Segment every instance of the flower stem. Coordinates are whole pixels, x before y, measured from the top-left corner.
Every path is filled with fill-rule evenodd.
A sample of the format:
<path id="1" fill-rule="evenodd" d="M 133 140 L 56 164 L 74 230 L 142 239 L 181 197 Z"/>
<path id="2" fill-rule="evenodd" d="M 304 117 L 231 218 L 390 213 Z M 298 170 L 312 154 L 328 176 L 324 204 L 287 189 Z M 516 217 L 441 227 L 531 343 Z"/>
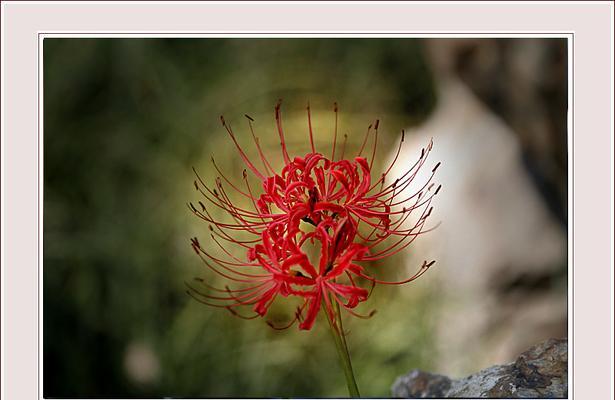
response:
<path id="1" fill-rule="evenodd" d="M 327 312 L 325 310 L 325 316 L 329 324 L 330 330 L 333 336 L 335 342 L 336 348 L 344 373 L 350 397 L 355 398 L 360 398 L 358 387 L 354 375 L 349 352 L 342 325 L 342 321 L 339 306 L 336 301 L 333 301 L 335 312 L 335 321 L 332 321 Z"/>

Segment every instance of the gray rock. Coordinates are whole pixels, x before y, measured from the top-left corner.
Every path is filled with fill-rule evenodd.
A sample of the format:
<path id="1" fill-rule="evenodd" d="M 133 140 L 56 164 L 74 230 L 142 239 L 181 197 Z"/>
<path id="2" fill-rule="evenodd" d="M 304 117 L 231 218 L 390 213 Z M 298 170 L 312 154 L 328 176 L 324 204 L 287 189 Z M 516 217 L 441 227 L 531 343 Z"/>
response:
<path id="1" fill-rule="evenodd" d="M 454 380 L 444 376 L 416 370 L 398 378 L 392 388 L 392 396 L 396 398 L 437 398 L 441 397 L 466 398 L 566 398 L 568 394 L 567 374 L 568 370 L 567 345 L 567 339 L 550 339 L 540 344 L 532 347 L 520 355 L 515 362 L 501 366 L 497 365 L 483 370 L 477 373 L 461 379 Z"/>

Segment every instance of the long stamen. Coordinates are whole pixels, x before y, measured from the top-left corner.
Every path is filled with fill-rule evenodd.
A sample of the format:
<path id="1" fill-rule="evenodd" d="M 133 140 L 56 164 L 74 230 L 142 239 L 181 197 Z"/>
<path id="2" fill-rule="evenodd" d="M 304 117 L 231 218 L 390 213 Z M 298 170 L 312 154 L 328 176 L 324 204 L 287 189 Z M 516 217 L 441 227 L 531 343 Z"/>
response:
<path id="1" fill-rule="evenodd" d="M 374 138 L 374 142 L 372 152 L 369 168 L 371 172 L 373 165 L 374 161 L 377 147 L 378 135 L 379 120 L 376 120 L 375 126 L 374 130 L 375 130 Z"/>
<path id="2" fill-rule="evenodd" d="M 381 178 L 374 183 L 370 188 L 368 191 L 369 192 L 375 187 L 379 184 L 383 184 L 385 178 L 393 167 L 397 161 L 401 151 L 404 140 L 405 135 L 405 131 L 403 129 L 401 132 L 401 138 L 395 155 L 394 158 L 387 169 L 386 169 L 384 173 L 381 174 Z"/>
<path id="3" fill-rule="evenodd" d="M 361 146 L 359 151 L 357 155 L 357 157 L 360 157 L 364 149 L 368 139 L 370 133 L 371 131 L 372 125 L 371 123 L 368 127 L 368 128 Z"/>
<path id="4" fill-rule="evenodd" d="M 259 137 L 256 137 L 253 126 L 254 119 L 246 114 L 245 116 L 248 120 L 249 128 L 254 142 L 264 167 L 267 172 L 271 175 L 275 174 L 273 169 L 264 154 L 260 145 Z"/>
<path id="5" fill-rule="evenodd" d="M 309 134 L 310 142 L 312 153 L 316 153 L 316 152 L 314 144 L 313 134 L 311 116 L 311 114 L 310 105 L 308 101 L 307 108 L 307 114 L 308 120 Z"/>
<path id="6" fill-rule="evenodd" d="M 275 114 L 276 124 L 280 140 L 280 143 L 284 160 L 286 164 L 290 164 L 290 159 L 287 150 L 283 131 L 282 126 L 280 111 L 281 103 L 281 99 L 277 104 L 275 108 Z"/>
<path id="7" fill-rule="evenodd" d="M 428 263 L 425 260 L 418 272 L 409 278 L 405 280 L 395 282 L 380 280 L 374 278 L 363 274 L 358 274 L 362 277 L 366 279 L 371 280 L 376 283 L 380 284 L 393 285 L 399 285 L 411 282 L 411 281 L 415 280 L 425 273 L 434 263 L 435 265 L 435 260 Z"/>
<path id="8" fill-rule="evenodd" d="M 335 155 L 337 138 L 338 124 L 338 107 L 337 103 L 334 103 L 335 122 L 334 129 L 334 134 L 332 148 L 331 161 L 335 161 Z"/>
<path id="9" fill-rule="evenodd" d="M 349 307 L 340 299 L 339 299 L 337 295 L 334 295 L 333 297 L 337 303 L 341 306 L 348 312 L 352 315 L 361 319 L 369 319 L 375 315 L 377 311 L 377 310 L 373 309 L 367 314 L 360 314 L 356 312 Z"/>
<path id="10" fill-rule="evenodd" d="M 221 123 L 227 131 L 239 152 L 242 159 L 248 168 L 257 176 L 261 179 L 265 179 L 264 175 L 258 170 L 248 158 L 238 143 L 234 134 L 229 124 L 227 124 L 223 116 L 220 116 Z"/>
<path id="11" fill-rule="evenodd" d="M 348 135 L 346 134 L 344 134 L 343 137 L 344 138 L 342 148 L 340 159 L 344 159 L 345 151 L 346 148 Z"/>
<path id="12" fill-rule="evenodd" d="M 211 161 L 214 167 L 220 176 L 236 191 L 245 197 L 249 198 L 253 198 L 252 197 L 238 188 L 222 173 L 217 164 L 215 161 L 214 157 L 212 155 L 211 160 Z"/>
<path id="13" fill-rule="evenodd" d="M 302 317 L 302 313 L 306 306 L 308 302 L 306 299 L 301 307 L 298 307 L 295 313 L 295 314 L 294 318 L 287 323 L 287 325 L 281 326 L 277 326 L 271 321 L 267 321 L 267 323 L 272 329 L 277 330 L 285 330 L 291 327 L 295 322 L 300 321 Z"/>

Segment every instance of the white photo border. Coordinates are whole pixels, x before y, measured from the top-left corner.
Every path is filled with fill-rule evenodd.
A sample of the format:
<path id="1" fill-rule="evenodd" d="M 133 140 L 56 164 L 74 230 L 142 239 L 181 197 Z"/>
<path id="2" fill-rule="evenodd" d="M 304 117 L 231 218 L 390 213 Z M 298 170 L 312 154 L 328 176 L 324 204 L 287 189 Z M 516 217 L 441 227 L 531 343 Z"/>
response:
<path id="1" fill-rule="evenodd" d="M 43 104 L 42 63 L 43 39 L 50 37 L 208 37 L 383 37 L 397 38 L 404 37 L 552 37 L 567 38 L 568 42 L 568 162 L 568 213 L 569 217 L 568 234 L 568 291 L 568 301 L 569 361 L 569 398 L 584 398 L 587 388 L 583 387 L 583 393 L 576 391 L 575 378 L 575 332 L 579 327 L 575 325 L 575 297 L 575 281 L 576 273 L 587 274 L 583 270 L 575 271 L 575 196 L 575 174 L 579 165 L 575 163 L 575 129 L 577 121 L 575 117 L 575 65 L 578 61 L 575 57 L 575 39 L 578 29 L 549 30 L 544 31 L 536 30 L 520 30 L 492 31 L 479 29 L 455 31 L 439 31 L 433 30 L 417 31 L 385 30 L 374 31 L 330 30 L 305 30 L 289 31 L 280 29 L 239 31 L 225 30 L 205 31 L 191 30 L 187 31 L 165 30 L 158 32 L 154 30 L 121 30 L 97 31 L 89 30 L 82 32 L 70 29 L 65 30 L 57 29 L 38 29 L 34 32 L 28 32 L 36 35 L 37 59 L 36 96 L 31 96 L 32 101 L 36 102 L 36 188 L 37 213 L 36 218 L 36 231 L 27 233 L 29 239 L 33 239 L 37 243 L 36 262 L 37 273 L 36 294 L 36 326 L 37 330 L 36 335 L 36 362 L 31 366 L 36 368 L 36 398 L 42 398 L 42 325 L 41 321 L 43 309 L 42 298 L 42 229 L 43 195 L 42 188 L 43 164 L 42 159 L 44 155 L 42 149 L 43 128 L 42 113 Z M 16 310 L 22 307 L 14 304 L 11 297 L 6 298 L 5 295 L 8 284 L 5 285 L 6 269 L 15 264 L 6 264 L 7 258 L 12 262 L 18 259 L 10 247 L 5 246 L 6 232 L 11 232 L 16 227 L 9 221 L 5 230 L 5 200 L 10 197 L 5 190 L 5 177 L 11 177 L 9 189 L 22 179 L 31 182 L 32 176 L 26 176 L 15 181 L 14 176 L 21 175 L 15 172 L 14 165 L 5 163 L 7 152 L 5 146 L 7 139 L 11 135 L 10 131 L 5 131 L 5 118 L 6 114 L 5 79 L 6 32 L 5 23 L 7 19 L 4 12 L 10 6 L 2 4 L 2 58 L 3 62 L 2 75 L 2 193 L 2 309 L 2 380 L 1 385 L 3 398 L 15 398 L 9 394 L 19 393 L 24 390 L 32 396 L 32 386 L 15 385 L 14 381 L 5 379 L 6 374 L 15 361 L 15 357 L 7 357 L 5 350 L 11 349 L 5 346 L 5 328 L 8 332 L 13 328 L 5 325 L 5 305 L 14 318 Z M 609 187 L 611 205 L 613 200 L 613 188 L 612 184 L 613 170 L 613 115 L 611 111 L 609 128 L 610 136 L 610 154 L 609 161 L 610 171 L 605 171 L 607 178 L 610 172 Z M 607 311 L 612 319 L 613 301 L 613 249 L 611 244 L 610 251 L 609 274 L 610 290 L 610 313 L 607 306 Z M 613 102 L 612 74 L 613 70 L 612 58 L 614 42 L 610 41 L 611 62 L 610 66 L 611 76 L 610 103 L 612 108 Z M 109 7 L 123 6 L 118 4 L 95 2 L 98 6 Z M 613 238 L 613 216 L 611 207 L 610 230 L 610 238 Z M 613 363 L 613 354 L 611 346 L 610 356 L 611 373 L 607 370 L 607 377 L 611 375 Z M 612 347 L 613 341 L 613 327 L 611 318 L 610 323 L 610 343 Z M 608 387 L 596 392 L 608 395 Z M 13 376 L 25 381 L 33 377 Z M 613 20 L 611 14 L 610 27 L 610 32 L 613 33 Z M 587 142 L 587 138 L 584 134 L 578 141 Z M 136 4 L 130 3 L 135 6 L 142 7 L 149 5 L 142 3 Z M 209 4 L 198 3 L 200 7 L 208 8 Z M 324 4 L 310 4 L 309 7 L 318 7 Z M 610 392 L 613 395 L 613 383 L 611 379 Z M 343 7 L 352 7 L 354 3 L 350 4 L 346 3 Z M 9 250 L 10 257 L 6 257 L 5 250 Z M 274 6 L 264 2 L 262 6 Z M 134 25 L 139 25 L 138 21 L 133 21 Z M 6 386 L 8 382 L 10 386 L 10 392 Z M 67 6 L 66 2 L 57 4 Z M 13 338 L 20 335 L 13 333 Z M 26 312 L 28 318 L 33 317 Z M 600 388 L 595 387 L 590 389 L 595 390 Z M 26 396 L 18 398 L 32 398 Z M 596 175 L 594 170 L 591 175 Z M 12 341 L 9 346 L 14 346 Z M 11 213 L 16 212 L 11 209 Z M 32 288 L 27 288 L 26 292 Z M 16 213 L 25 211 L 21 210 Z"/>

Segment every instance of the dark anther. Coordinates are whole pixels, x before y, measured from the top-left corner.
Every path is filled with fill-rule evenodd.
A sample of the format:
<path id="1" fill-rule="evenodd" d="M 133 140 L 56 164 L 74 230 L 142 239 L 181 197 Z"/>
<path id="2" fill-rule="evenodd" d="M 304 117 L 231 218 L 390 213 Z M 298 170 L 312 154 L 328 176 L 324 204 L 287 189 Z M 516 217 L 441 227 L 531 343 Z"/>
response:
<path id="1" fill-rule="evenodd" d="M 314 226 L 318 226 L 317 225 L 311 218 L 306 216 L 307 217 L 303 217 L 302 220 L 303 221 L 310 224 Z"/>
<path id="2" fill-rule="evenodd" d="M 405 132 L 402 128 L 401 134 L 402 132 L 401 142 L 404 142 L 405 134 Z"/>
<path id="3" fill-rule="evenodd" d="M 312 210 L 314 206 L 318 201 L 319 199 L 319 195 L 318 191 L 316 187 L 315 187 L 309 190 L 309 201 L 310 209 Z"/>
<path id="4" fill-rule="evenodd" d="M 433 209 L 433 207 L 430 207 L 430 208 L 427 213 L 423 218 L 424 219 L 428 218 L 430 215 Z"/>
<path id="5" fill-rule="evenodd" d="M 433 167 L 432 173 L 436 173 L 435 172 L 437 169 L 441 164 L 441 162 L 438 162 L 434 168 Z"/>
<path id="6" fill-rule="evenodd" d="M 197 255 L 199 255 L 200 245 L 197 238 L 196 237 L 191 239 L 191 244 L 193 249 Z"/>
<path id="7" fill-rule="evenodd" d="M 377 130 L 379 126 L 379 120 L 376 120 L 374 128 L 375 129 Z"/>
<path id="8" fill-rule="evenodd" d="M 440 190 L 442 186 L 443 185 L 439 185 L 434 194 L 434 195 L 438 194 L 438 193 Z"/>
<path id="9" fill-rule="evenodd" d="M 298 277 L 306 278 L 305 274 L 304 276 L 300 271 L 296 271 L 292 270 L 290 271 L 293 276 Z"/>
<path id="10" fill-rule="evenodd" d="M 328 263 L 328 264 L 325 270 L 324 275 L 328 275 L 326 274 L 333 269 L 333 265 L 332 263 Z"/>
<path id="11" fill-rule="evenodd" d="M 254 119 L 248 115 L 246 114 L 244 114 L 245 117 L 251 121 L 254 122 Z"/>

